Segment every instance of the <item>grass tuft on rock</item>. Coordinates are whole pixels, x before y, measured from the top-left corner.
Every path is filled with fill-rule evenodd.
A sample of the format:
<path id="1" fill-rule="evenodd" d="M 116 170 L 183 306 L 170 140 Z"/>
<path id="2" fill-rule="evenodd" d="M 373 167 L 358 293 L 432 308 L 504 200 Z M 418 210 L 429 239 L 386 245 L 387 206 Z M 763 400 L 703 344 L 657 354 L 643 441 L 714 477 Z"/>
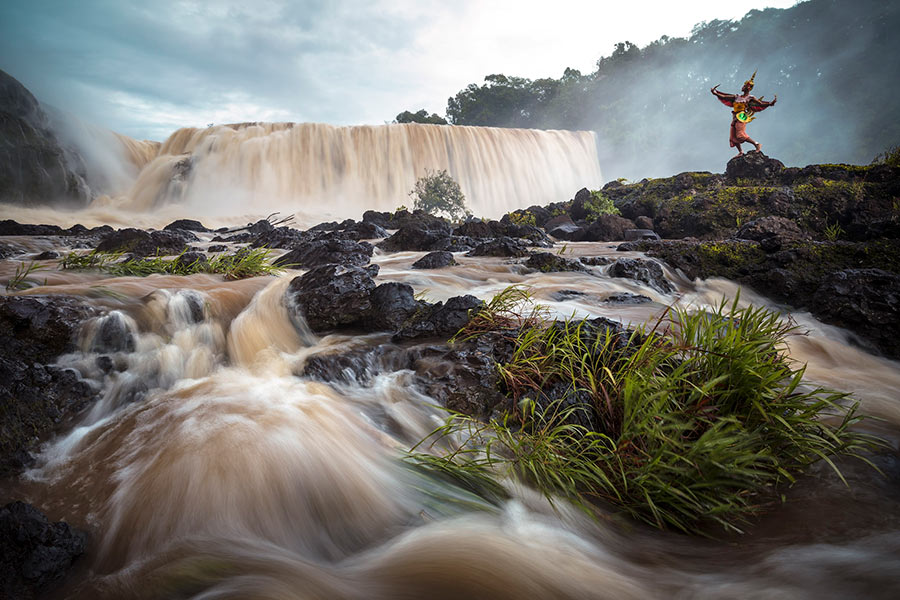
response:
<path id="1" fill-rule="evenodd" d="M 148 258 L 130 258 L 123 260 L 123 252 L 106 253 L 94 250 L 86 254 L 70 253 L 60 261 L 58 268 L 68 270 L 98 270 L 114 276 L 133 276 L 144 277 L 152 274 L 189 275 L 198 273 L 221 274 L 227 279 L 240 279 L 265 275 L 276 275 L 282 273 L 287 266 L 273 266 L 269 258 L 272 251 L 265 248 L 241 249 L 235 254 L 227 255 L 223 254 L 188 262 L 180 259 L 184 253 L 170 259 L 159 256 Z"/>
<path id="2" fill-rule="evenodd" d="M 786 357 L 786 338 L 794 329 L 769 310 L 723 301 L 712 313 L 673 308 L 649 331 L 626 332 L 589 326 L 589 321 L 571 319 L 563 322 L 536 321 L 537 310 L 526 308 L 527 294 L 519 289 L 502 293 L 499 301 L 487 303 L 468 335 L 480 335 L 492 322 L 507 327 L 516 320 L 522 325 L 515 334 L 515 354 L 510 362 L 498 365 L 504 389 L 517 407 L 502 419 L 485 422 L 454 413 L 428 439 L 454 447 L 442 460 L 471 471 L 518 479 L 541 490 L 548 498 L 565 497 L 593 515 L 605 504 L 615 506 L 628 515 L 658 527 L 705 534 L 711 522 L 734 532 L 752 515 L 777 499 L 776 485 L 792 482 L 809 464 L 824 459 L 841 475 L 830 458 L 838 453 L 860 457 L 880 443 L 878 439 L 850 428 L 860 420 L 856 404 L 845 394 L 810 386 L 803 379 L 805 367 Z M 588 406 L 557 399 L 548 405 L 538 402 L 540 389 L 570 389 L 591 400 Z M 574 417 L 579 410 L 594 411 L 598 427 L 589 429 Z"/>

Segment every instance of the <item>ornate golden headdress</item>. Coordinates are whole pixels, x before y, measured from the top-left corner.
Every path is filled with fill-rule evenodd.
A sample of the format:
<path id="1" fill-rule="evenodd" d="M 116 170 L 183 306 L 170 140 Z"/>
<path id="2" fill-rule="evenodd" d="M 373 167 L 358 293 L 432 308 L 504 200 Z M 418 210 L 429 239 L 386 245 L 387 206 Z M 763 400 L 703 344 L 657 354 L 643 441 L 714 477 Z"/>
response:
<path id="1" fill-rule="evenodd" d="M 752 90 L 752 89 L 754 85 L 754 81 L 757 71 L 756 69 L 750 79 L 744 82 L 744 87 L 749 87 L 747 88 Z"/>

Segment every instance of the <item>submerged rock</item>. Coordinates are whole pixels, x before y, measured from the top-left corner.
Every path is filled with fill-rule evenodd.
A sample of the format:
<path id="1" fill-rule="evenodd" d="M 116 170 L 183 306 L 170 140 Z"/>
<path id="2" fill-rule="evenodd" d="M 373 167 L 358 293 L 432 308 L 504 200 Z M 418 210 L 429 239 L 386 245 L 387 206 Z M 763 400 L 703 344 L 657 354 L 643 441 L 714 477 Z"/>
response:
<path id="1" fill-rule="evenodd" d="M 671 286 L 665 278 L 662 268 L 659 264 L 654 261 L 642 259 L 622 258 L 617 260 L 609 267 L 609 275 L 615 277 L 632 279 L 645 284 L 662 293 L 667 294 L 673 291 Z"/>
<path id="2" fill-rule="evenodd" d="M 455 260 L 452 253 L 448 251 L 435 251 L 427 254 L 412 264 L 412 268 L 417 269 L 437 269 L 458 264 Z"/>
<path id="3" fill-rule="evenodd" d="M 519 239 L 507 237 L 503 237 L 480 243 L 466 254 L 469 256 L 483 256 L 506 257 L 521 257 L 528 256 L 530 252 L 526 243 Z"/>
<path id="4" fill-rule="evenodd" d="M 26 600 L 44 596 L 51 587 L 62 580 L 76 559 L 84 553 L 87 541 L 87 534 L 63 522 L 51 523 L 44 514 L 31 505 L 18 501 L 7 504 L 0 509 L 0 595 L 5 598 Z"/>
<path id="5" fill-rule="evenodd" d="M 524 264 L 528 267 L 543 272 L 585 271 L 586 267 L 578 260 L 564 258 L 555 254 L 544 252 L 540 252 L 532 255 Z"/>

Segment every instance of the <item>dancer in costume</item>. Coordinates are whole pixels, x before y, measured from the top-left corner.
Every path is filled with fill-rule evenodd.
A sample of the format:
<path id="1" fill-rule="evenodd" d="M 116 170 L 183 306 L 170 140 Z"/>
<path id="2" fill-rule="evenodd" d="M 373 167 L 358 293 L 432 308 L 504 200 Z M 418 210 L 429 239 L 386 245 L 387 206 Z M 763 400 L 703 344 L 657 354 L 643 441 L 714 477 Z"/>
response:
<path id="1" fill-rule="evenodd" d="M 749 137 L 746 131 L 746 124 L 756 118 L 752 115 L 774 105 L 777 100 L 777 94 L 771 102 L 749 95 L 754 85 L 756 70 L 749 80 L 745 81 L 742 87 L 742 92 L 738 95 L 725 93 L 717 90 L 718 85 L 711 88 L 711 92 L 724 104 L 732 108 L 733 117 L 731 122 L 729 139 L 731 147 L 737 147 L 738 155 L 744 155 L 740 144 L 747 142 L 753 145 L 756 151 L 761 151 L 761 145 Z"/>

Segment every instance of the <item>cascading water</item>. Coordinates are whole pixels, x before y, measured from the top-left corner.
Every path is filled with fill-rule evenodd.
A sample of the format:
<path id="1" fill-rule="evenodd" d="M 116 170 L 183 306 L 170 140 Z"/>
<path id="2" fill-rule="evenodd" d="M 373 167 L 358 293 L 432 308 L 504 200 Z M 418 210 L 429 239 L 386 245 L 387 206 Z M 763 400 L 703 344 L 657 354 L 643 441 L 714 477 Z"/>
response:
<path id="1" fill-rule="evenodd" d="M 407 195 L 416 180 L 430 170 L 446 169 L 459 182 L 474 214 L 496 217 L 517 207 L 546 203 L 569 197 L 581 186 L 598 186 L 601 182 L 594 135 L 589 132 L 549 131 L 408 124 L 344 127 L 319 124 L 265 123 L 176 130 L 162 145 L 155 161 L 147 166 L 130 194 L 133 208 L 143 210 L 170 203 L 228 211 L 279 210 L 316 217 L 353 217 L 368 209 L 391 210 L 404 203 L 412 205 Z"/>
<path id="2" fill-rule="evenodd" d="M 591 520 L 559 500 L 552 505 L 531 490 L 510 485 L 510 499 L 493 503 L 406 464 L 403 453 L 440 423 L 444 413 L 416 386 L 409 370 L 378 372 L 369 381 L 326 384 L 295 375 L 311 356 L 381 343 L 384 337 L 330 335 L 319 339 L 298 328 L 283 298 L 294 272 L 279 278 L 223 282 L 207 276 L 104 280 L 115 309 L 86 326 L 80 351 L 59 359 L 102 389 L 103 397 L 75 430 L 47 446 L 38 464 L 14 490 L 51 514 L 89 529 L 94 537 L 85 568 L 59 595 L 68 598 L 460 598 L 550 598 L 895 597 L 900 554 L 900 502 L 886 481 L 868 467 L 843 466 L 852 487 L 845 489 L 825 467 L 786 491 L 789 500 L 740 541 L 715 542 Z M 410 269 L 422 252 L 376 253 L 380 281 L 404 281 L 434 301 L 469 292 L 487 299 L 511 283 L 525 284 L 558 315 L 602 315 L 635 323 L 652 323 L 667 304 L 678 301 L 706 310 L 738 289 L 725 280 L 690 283 L 669 272 L 677 291 L 667 295 L 629 280 L 608 277 L 603 266 L 584 272 L 546 273 L 528 271 L 499 259 L 456 256 L 460 265 L 435 271 Z M 792 356 L 809 364 L 814 382 L 855 391 L 865 411 L 885 417 L 880 430 L 896 443 L 898 424 L 895 392 L 900 386 L 897 365 L 848 346 L 843 334 L 799 313 L 793 316 L 811 333 L 790 339 Z M 60 275 L 71 279 L 46 287 L 84 295 L 98 283 L 81 275 Z M 595 256 L 614 253 L 606 244 L 569 243 L 567 253 Z M 604 299 L 621 292 L 638 292 L 652 301 L 633 305 L 607 304 Z M 837 359 L 853 365 L 854 378 L 833 366 Z M 744 290 L 741 303 L 769 304 Z"/>

